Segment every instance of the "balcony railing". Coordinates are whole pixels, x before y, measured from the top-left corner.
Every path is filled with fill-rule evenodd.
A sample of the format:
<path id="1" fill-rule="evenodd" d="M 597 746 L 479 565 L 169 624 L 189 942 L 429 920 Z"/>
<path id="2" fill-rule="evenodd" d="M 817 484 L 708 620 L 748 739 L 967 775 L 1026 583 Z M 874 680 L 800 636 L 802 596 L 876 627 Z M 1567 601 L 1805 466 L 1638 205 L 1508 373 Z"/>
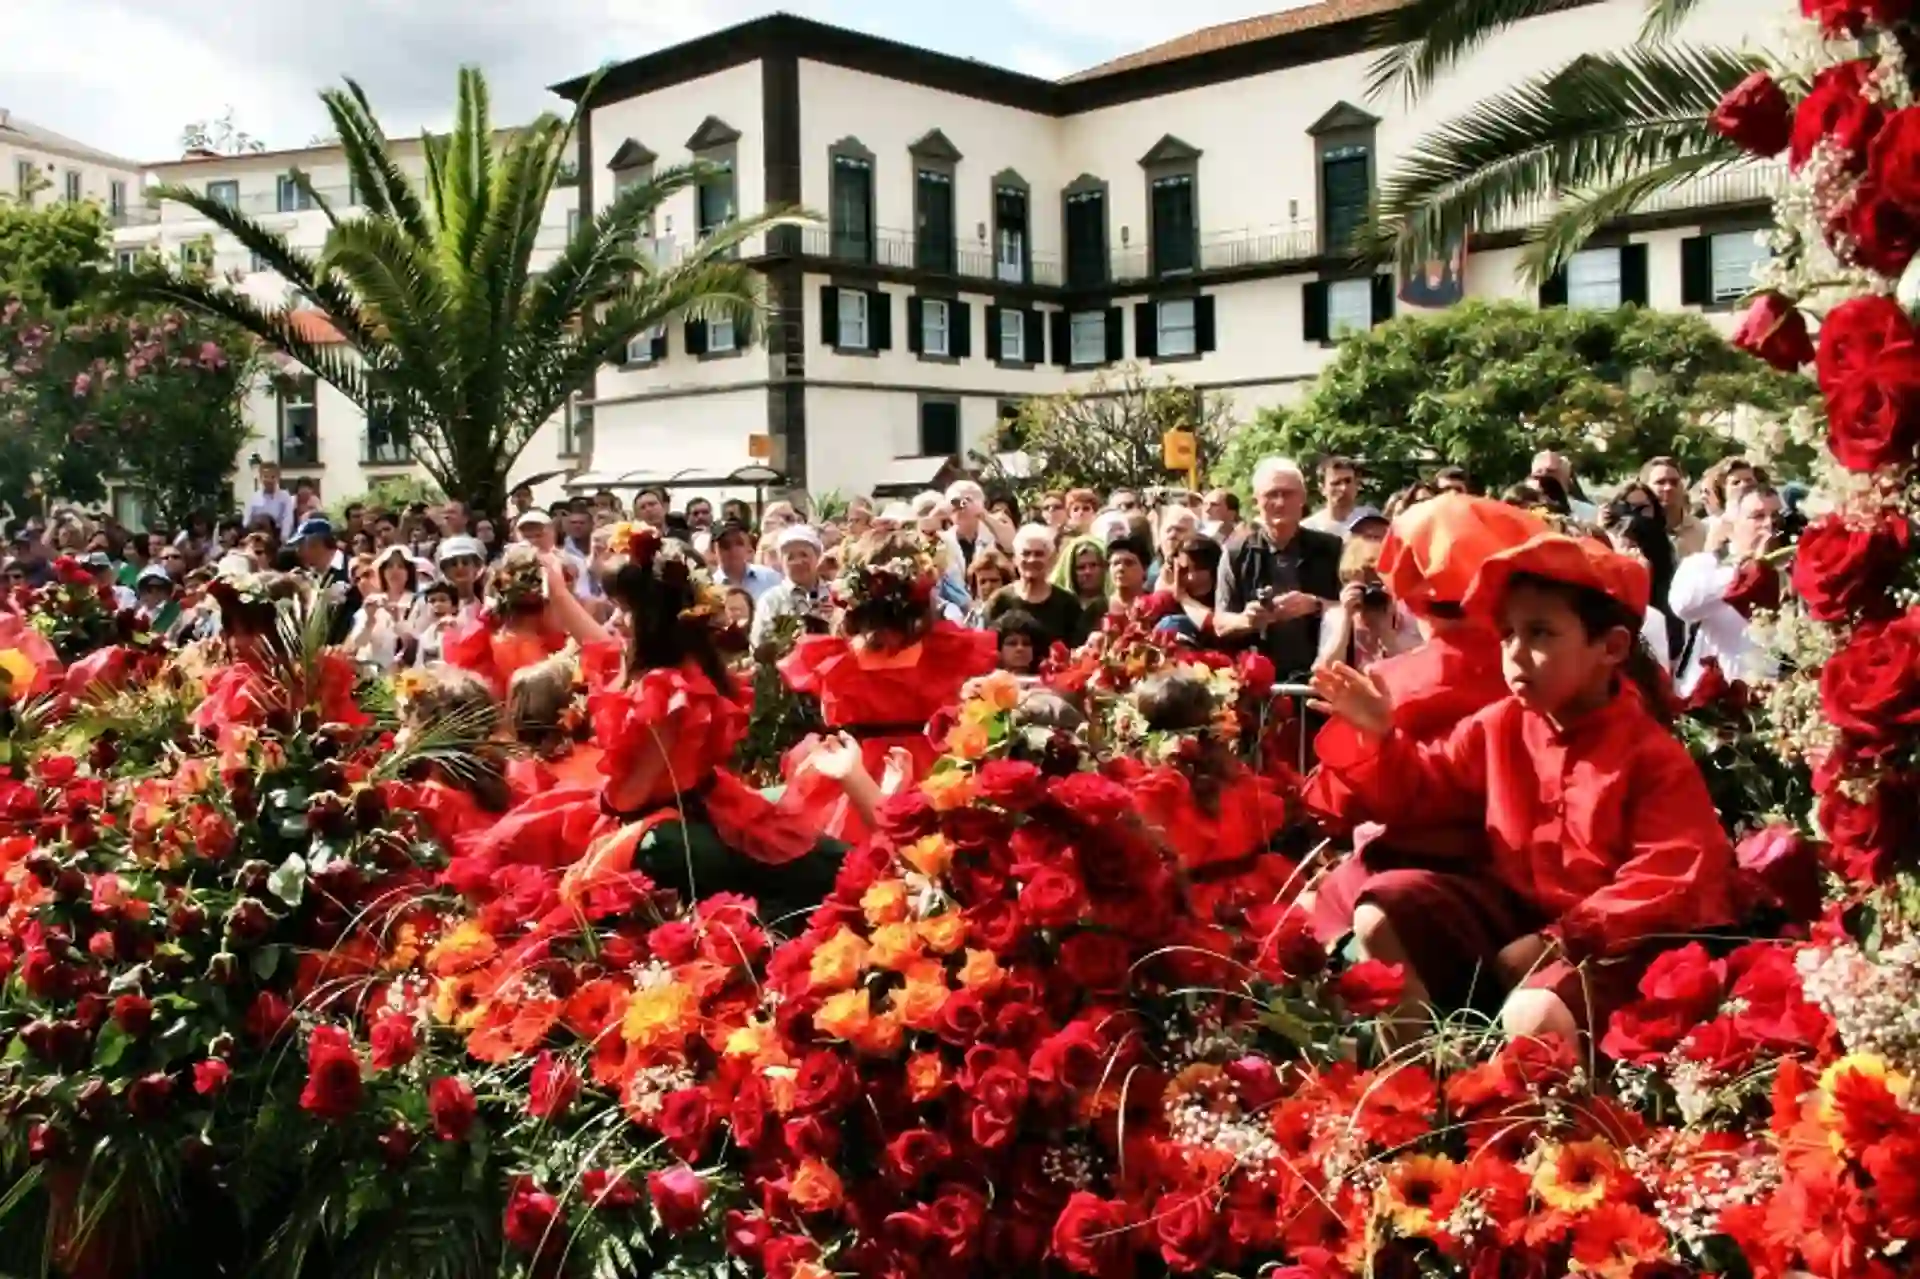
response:
<path id="1" fill-rule="evenodd" d="M 160 219 L 160 209 L 156 206 L 142 204 L 108 212 L 108 219 L 111 226 L 115 228 L 150 225 L 158 223 Z"/>
<path id="2" fill-rule="evenodd" d="M 1740 164 L 1694 177 L 1656 192 L 1637 207 L 1636 214 L 1663 213 L 1770 201 L 1783 185 L 1788 171 L 1782 163 Z M 1488 231 L 1513 231 L 1535 226 L 1551 215 L 1557 206 L 1557 201 L 1545 200 L 1514 211 L 1496 221 Z"/>
<path id="3" fill-rule="evenodd" d="M 409 440 L 403 431 L 373 427 L 361 434 L 361 464 L 370 467 L 411 465 L 414 459 Z"/>
<path id="4" fill-rule="evenodd" d="M 924 256 L 912 232 L 882 229 L 870 238 L 863 234 L 854 235 L 817 224 L 802 228 L 801 251 L 804 255 L 898 269 L 915 269 Z M 986 244 L 955 243 L 950 269 L 940 273 L 971 279 L 1007 281 L 992 247 Z M 1046 255 L 1034 254 L 1031 265 L 1031 283 L 1057 287 L 1063 278 L 1059 261 Z"/>

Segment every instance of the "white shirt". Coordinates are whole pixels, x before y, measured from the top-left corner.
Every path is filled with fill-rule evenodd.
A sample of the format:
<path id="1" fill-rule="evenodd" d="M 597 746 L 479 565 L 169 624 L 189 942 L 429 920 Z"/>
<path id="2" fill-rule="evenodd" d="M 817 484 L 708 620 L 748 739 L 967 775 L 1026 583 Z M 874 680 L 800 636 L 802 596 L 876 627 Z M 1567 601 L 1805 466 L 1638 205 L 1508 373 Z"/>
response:
<path id="1" fill-rule="evenodd" d="M 1737 563 L 1723 561 L 1714 553 L 1704 552 L 1683 558 L 1676 569 L 1669 595 L 1670 613 L 1689 628 L 1691 650 L 1675 678 L 1676 690 L 1683 696 L 1690 694 L 1699 680 L 1702 660 L 1714 657 L 1728 680 L 1771 679 L 1778 665 L 1770 655 L 1753 642 L 1747 620 L 1724 599 L 1737 574 Z"/>
<path id="2" fill-rule="evenodd" d="M 819 582 L 812 589 L 801 588 L 790 580 L 782 580 L 779 584 L 769 589 L 757 600 L 750 632 L 750 644 L 757 648 L 768 639 L 775 624 L 782 618 L 803 616 L 827 598 L 827 587 Z"/>
<path id="3" fill-rule="evenodd" d="M 263 490 L 252 495 L 247 504 L 245 512 L 245 522 L 250 524 L 255 516 L 265 514 L 273 518 L 280 529 L 280 535 L 283 540 L 290 539 L 295 527 L 294 497 L 285 489 L 278 488 L 270 493 Z"/>
<path id="4" fill-rule="evenodd" d="M 1348 538 L 1349 532 L 1346 523 L 1333 517 L 1328 509 L 1323 509 L 1301 521 L 1301 526 L 1338 537 L 1344 541 Z"/>
<path id="5" fill-rule="evenodd" d="M 724 589 L 738 586 L 745 590 L 756 603 L 771 589 L 785 580 L 780 573 L 768 567 L 750 562 L 746 568 L 741 581 L 736 582 L 728 577 L 723 569 L 716 568 L 713 574 L 714 583 Z"/>

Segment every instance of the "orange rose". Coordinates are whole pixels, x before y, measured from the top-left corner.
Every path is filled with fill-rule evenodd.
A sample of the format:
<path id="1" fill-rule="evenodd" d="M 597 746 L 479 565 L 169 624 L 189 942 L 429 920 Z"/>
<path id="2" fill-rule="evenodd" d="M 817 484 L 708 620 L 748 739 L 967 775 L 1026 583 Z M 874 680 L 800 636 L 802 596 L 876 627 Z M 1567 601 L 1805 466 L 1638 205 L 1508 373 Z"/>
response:
<path id="1" fill-rule="evenodd" d="M 963 986 L 986 993 L 996 989 L 1004 979 L 1005 973 L 995 955 L 989 951 L 968 949 L 959 977 Z"/>
<path id="2" fill-rule="evenodd" d="M 834 1170 L 818 1158 L 808 1158 L 802 1162 L 792 1175 L 789 1187 L 789 1199 L 797 1209 L 804 1213 L 820 1213 L 834 1210 L 844 1202 L 844 1190 L 841 1180 Z"/>
<path id="3" fill-rule="evenodd" d="M 987 729 L 981 724 L 967 722 L 963 719 L 950 730 L 945 741 L 945 748 L 948 754 L 963 760 L 976 760 L 984 755 L 990 744 L 990 738 Z"/>
<path id="4" fill-rule="evenodd" d="M 816 949 L 811 960 L 810 977 L 813 990 L 830 991 L 847 989 L 855 984 L 867 963 L 868 947 L 866 942 L 843 925 L 834 935 Z"/>
<path id="5" fill-rule="evenodd" d="M 966 805 L 972 799 L 972 788 L 970 776 L 957 768 L 929 774 L 921 783 L 922 790 L 934 810 L 938 812 L 950 811 Z"/>
<path id="6" fill-rule="evenodd" d="M 869 925 L 876 927 L 903 920 L 908 916 L 909 896 L 905 884 L 896 878 L 875 880 L 863 894 L 860 904 Z"/>
<path id="7" fill-rule="evenodd" d="M 903 922 L 889 924 L 874 930 L 868 960 L 875 967 L 900 973 L 920 958 L 920 940 L 912 924 Z"/>
<path id="8" fill-rule="evenodd" d="M 815 1029 L 828 1036 L 852 1042 L 861 1038 L 872 1020 L 869 993 L 863 989 L 842 991 L 828 998 L 812 1016 Z"/>
<path id="9" fill-rule="evenodd" d="M 856 1048 L 865 1055 L 875 1057 L 890 1057 L 898 1053 L 904 1042 L 904 1028 L 901 1021 L 896 1015 L 889 1013 L 873 1017 L 859 1035 L 853 1039 Z"/>
<path id="10" fill-rule="evenodd" d="M 947 1080 L 944 1064 L 938 1052 L 919 1052 L 911 1057 L 906 1068 L 906 1079 L 910 1096 L 916 1102 L 926 1102 L 937 1098 L 945 1089 Z"/>
<path id="11" fill-rule="evenodd" d="M 949 868 L 954 850 L 952 844 L 942 835 L 935 833 L 900 848 L 899 853 L 903 861 L 921 874 L 931 879 L 937 879 L 944 875 Z"/>
<path id="12" fill-rule="evenodd" d="M 1022 693 L 1018 680 L 1011 672 L 997 671 L 979 680 L 974 690 L 974 695 L 997 711 L 1008 711 L 1014 709 L 1019 703 Z"/>
<path id="13" fill-rule="evenodd" d="M 921 938 L 932 951 L 939 954 L 950 954 L 959 948 L 965 940 L 968 926 L 965 916 L 957 911 L 951 911 L 919 922 L 918 931 Z"/>
<path id="14" fill-rule="evenodd" d="M 895 989 L 891 995 L 891 1009 L 905 1025 L 917 1029 L 930 1029 L 936 1024 L 950 992 L 944 982 L 909 980 L 906 984 Z"/>

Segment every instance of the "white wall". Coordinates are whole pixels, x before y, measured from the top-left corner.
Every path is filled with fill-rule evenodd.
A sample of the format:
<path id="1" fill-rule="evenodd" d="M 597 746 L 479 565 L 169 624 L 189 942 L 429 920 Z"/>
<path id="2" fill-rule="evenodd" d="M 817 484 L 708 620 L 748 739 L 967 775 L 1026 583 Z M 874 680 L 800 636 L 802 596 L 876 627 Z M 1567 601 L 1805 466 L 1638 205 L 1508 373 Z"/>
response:
<path id="1" fill-rule="evenodd" d="M 43 206 L 62 201 L 66 193 L 66 173 L 75 171 L 81 175 L 81 198 L 109 209 L 112 182 L 124 182 L 126 201 L 129 207 L 138 206 L 141 182 L 137 167 L 111 165 L 94 158 L 78 157 L 16 141 L 10 135 L 0 135 L 0 194 L 9 200 L 17 199 L 19 166 L 22 162 L 30 163 L 43 183 L 32 198 L 34 205 Z"/>

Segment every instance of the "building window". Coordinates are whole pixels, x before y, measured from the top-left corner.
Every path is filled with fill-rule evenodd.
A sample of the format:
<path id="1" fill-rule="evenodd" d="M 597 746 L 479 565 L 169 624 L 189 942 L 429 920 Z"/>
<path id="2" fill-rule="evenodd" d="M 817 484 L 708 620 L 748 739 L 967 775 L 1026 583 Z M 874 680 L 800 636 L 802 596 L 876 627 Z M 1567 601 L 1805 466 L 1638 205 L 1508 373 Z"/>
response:
<path id="1" fill-rule="evenodd" d="M 994 210 L 995 278 L 1004 282 L 1025 283 L 1029 274 L 1029 191 L 1019 174 L 1007 171 L 995 179 Z"/>
<path id="2" fill-rule="evenodd" d="M 239 208 L 239 197 L 238 182 L 234 180 L 210 181 L 206 187 L 206 196 L 209 201 L 231 210 Z"/>
<path id="3" fill-rule="evenodd" d="M 145 491 L 139 488 L 122 486 L 114 488 L 112 495 L 112 511 L 117 522 L 123 527 L 129 529 L 143 529 L 151 527 L 150 508 Z"/>
<path id="4" fill-rule="evenodd" d="M 278 459 L 282 465 L 309 466 L 318 465 L 316 380 L 310 376 L 283 378 L 277 390 Z"/>
<path id="5" fill-rule="evenodd" d="M 212 255 L 211 246 L 205 239 L 181 243 L 179 250 L 180 263 L 184 268 L 193 269 L 211 266 Z"/>
<path id="6" fill-rule="evenodd" d="M 955 264 L 954 205 L 953 180 L 951 174 L 920 168 L 916 173 L 916 214 L 915 261 L 919 269 L 946 274 L 953 273 Z"/>
<path id="7" fill-rule="evenodd" d="M 998 312 L 998 332 L 996 336 L 999 360 L 1008 363 L 1025 363 L 1029 358 L 1026 351 L 1026 312 L 1018 309 L 1003 309 Z"/>
<path id="8" fill-rule="evenodd" d="M 1326 329 L 1329 340 L 1337 340 L 1347 333 L 1365 331 L 1373 325 L 1374 296 L 1374 282 L 1369 278 L 1333 281 L 1327 285 Z"/>
<path id="9" fill-rule="evenodd" d="M 1369 149 L 1363 146 L 1347 146 L 1328 149 L 1321 158 L 1321 194 L 1325 247 L 1329 253 L 1349 248 L 1358 230 L 1366 223 L 1371 194 L 1371 158 Z"/>
<path id="10" fill-rule="evenodd" d="M 127 186 L 125 181 L 121 179 L 112 179 L 109 184 L 109 214 L 115 217 L 123 217 L 127 211 Z"/>
<path id="11" fill-rule="evenodd" d="M 560 457 L 580 457 L 591 454 L 594 411 L 594 405 L 584 402 L 576 395 L 567 401 L 563 416 L 559 452 Z"/>
<path id="12" fill-rule="evenodd" d="M 721 353 L 735 351 L 737 344 L 734 322 L 730 316 L 723 316 L 709 322 L 707 330 L 707 353 Z"/>
<path id="13" fill-rule="evenodd" d="M 31 205 L 39 183 L 37 167 L 31 160 L 16 160 L 16 196 L 22 205 Z"/>
<path id="14" fill-rule="evenodd" d="M 996 424 L 992 447 L 999 452 L 1008 452 L 1022 449 L 1025 444 L 1022 413 L 1023 405 L 1019 400 L 1001 400 L 996 403 Z"/>
<path id="15" fill-rule="evenodd" d="M 924 456 L 957 456 L 960 452 L 961 439 L 960 426 L 960 410 L 958 402 L 943 400 L 923 400 L 920 406 L 919 455 Z"/>
<path id="16" fill-rule="evenodd" d="M 1108 345 L 1106 328 L 1108 317 L 1106 310 L 1074 312 L 1070 320 L 1069 364 L 1077 366 L 1106 363 Z"/>
<path id="17" fill-rule="evenodd" d="M 1744 231 L 1711 236 L 1709 247 L 1711 270 L 1711 301 L 1717 305 L 1735 303 L 1754 290 L 1757 284 L 1755 273 L 1761 265 L 1771 260 L 1772 254 L 1755 233 Z"/>
<path id="18" fill-rule="evenodd" d="M 836 346 L 857 350 L 870 349 L 869 319 L 869 295 L 863 291 L 851 289 L 837 289 L 836 294 L 837 319 L 838 323 Z"/>
<path id="19" fill-rule="evenodd" d="M 1600 248 L 1577 252 L 1568 261 L 1566 269 L 1566 305 L 1578 309 L 1615 309 L 1623 303 L 1622 254 L 1618 248 Z"/>
<path id="20" fill-rule="evenodd" d="M 78 170 L 66 170 L 63 175 L 64 181 L 64 200 L 69 203 L 79 203 L 83 197 L 83 184 L 82 173 Z"/>
<path id="21" fill-rule="evenodd" d="M 735 213 L 734 176 L 731 165 L 724 165 L 718 173 L 710 176 L 698 185 L 696 196 L 699 234 L 703 239 L 733 220 Z"/>
<path id="22" fill-rule="evenodd" d="M 1108 280 L 1106 196 L 1105 183 L 1091 185 L 1096 180 L 1084 178 L 1069 189 L 1065 197 L 1065 214 L 1067 253 L 1067 286 L 1072 289 L 1093 289 L 1104 285 Z"/>
<path id="23" fill-rule="evenodd" d="M 310 210 L 313 206 L 311 193 L 294 173 L 279 175 L 277 183 L 277 198 L 276 207 L 279 212 L 296 212 Z"/>
<path id="24" fill-rule="evenodd" d="M 258 251 L 250 253 L 249 271 L 253 273 L 259 273 L 273 270 L 272 266 Z"/>
<path id="25" fill-rule="evenodd" d="M 578 237 L 581 224 L 581 211 L 577 208 L 567 209 L 565 229 L 566 238 L 569 243 Z"/>
<path id="26" fill-rule="evenodd" d="M 1195 299 L 1162 300 L 1156 307 L 1156 350 L 1159 357 L 1177 357 L 1194 355 L 1198 352 L 1197 309 Z"/>
<path id="27" fill-rule="evenodd" d="M 1156 275 L 1191 272 L 1196 264 L 1197 235 L 1194 220 L 1194 181 L 1189 175 L 1157 179 L 1153 184 L 1151 205 L 1153 268 Z"/>
<path id="28" fill-rule="evenodd" d="M 875 257 L 872 156 L 850 140 L 837 145 L 831 160 L 830 222 L 831 255 L 842 260 L 871 263 Z"/>
<path id="29" fill-rule="evenodd" d="M 397 465 L 409 463 L 412 459 L 409 434 L 403 413 L 398 403 L 380 388 L 378 374 L 370 378 L 370 394 L 363 465 Z"/>
<path id="30" fill-rule="evenodd" d="M 943 300 L 922 299 L 920 303 L 921 331 L 921 352 L 926 355 L 943 357 L 951 355 L 951 323 L 952 315 L 949 303 Z"/>
<path id="31" fill-rule="evenodd" d="M 633 365 L 651 365 L 664 356 L 665 329 L 663 325 L 656 325 L 631 338 L 626 347 L 626 363 Z"/>
<path id="32" fill-rule="evenodd" d="M 116 260 L 119 271 L 130 272 L 137 268 L 141 254 L 141 249 L 122 249 L 116 251 Z"/>

